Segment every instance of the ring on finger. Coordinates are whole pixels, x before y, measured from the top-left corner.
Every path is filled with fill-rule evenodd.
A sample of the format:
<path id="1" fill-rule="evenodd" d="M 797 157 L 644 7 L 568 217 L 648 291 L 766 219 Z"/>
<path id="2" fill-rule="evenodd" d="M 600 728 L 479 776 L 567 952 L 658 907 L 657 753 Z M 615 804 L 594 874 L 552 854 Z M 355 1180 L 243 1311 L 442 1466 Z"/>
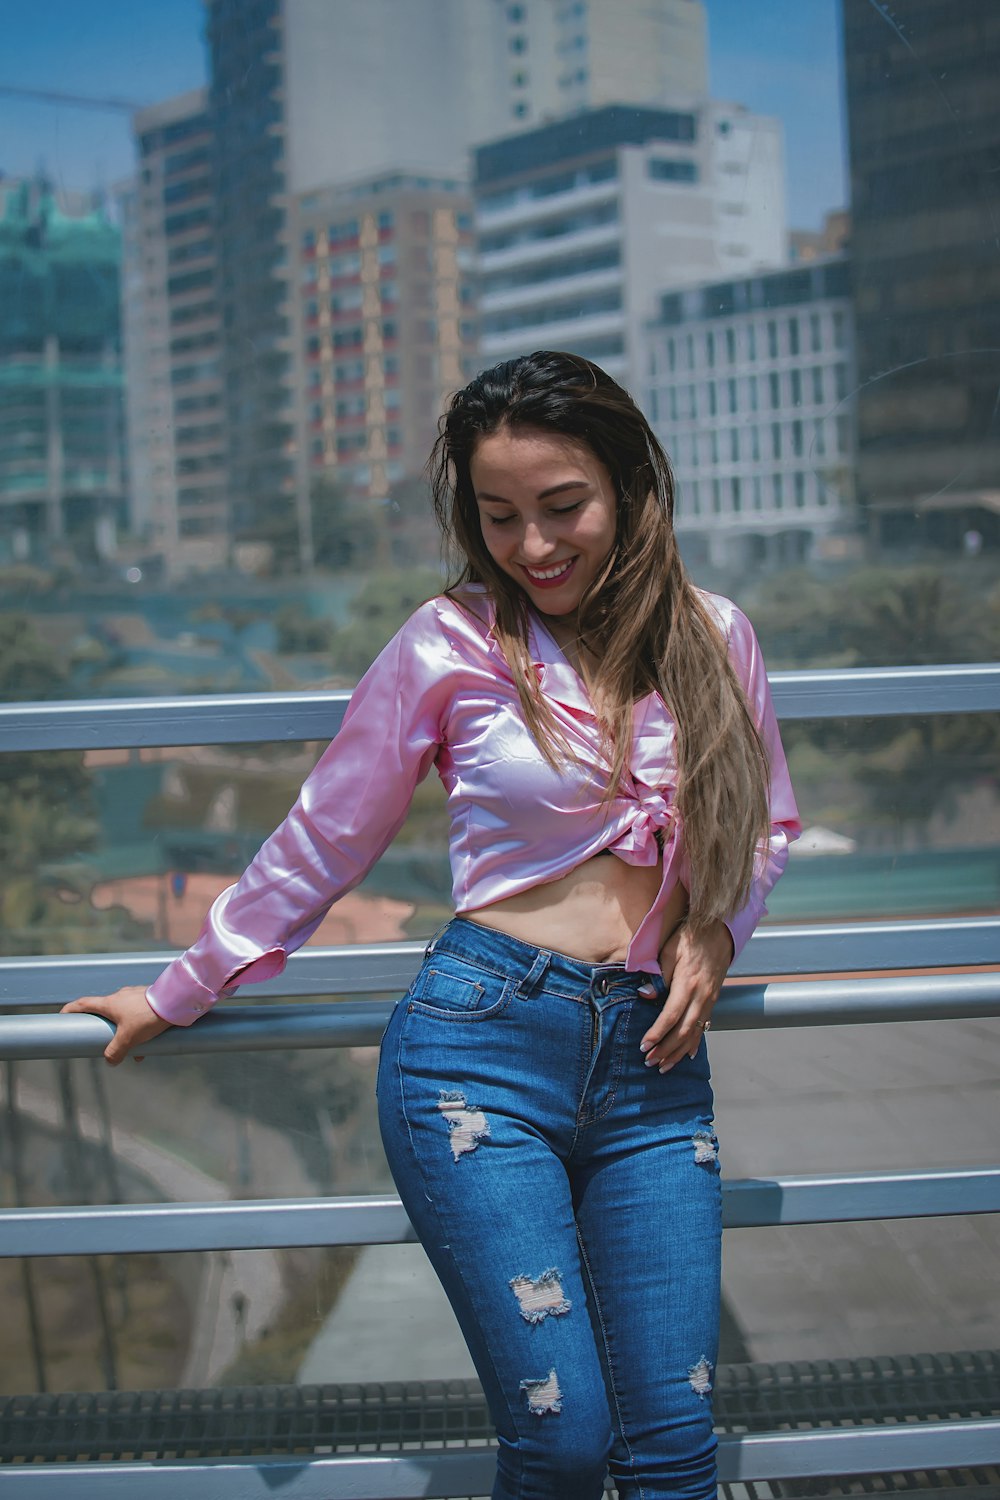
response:
<path id="1" fill-rule="evenodd" d="M 711 1029 L 712 1023 L 710 1019 L 707 1019 L 700 1022 L 700 1027 L 703 1033 L 707 1032 Z"/>

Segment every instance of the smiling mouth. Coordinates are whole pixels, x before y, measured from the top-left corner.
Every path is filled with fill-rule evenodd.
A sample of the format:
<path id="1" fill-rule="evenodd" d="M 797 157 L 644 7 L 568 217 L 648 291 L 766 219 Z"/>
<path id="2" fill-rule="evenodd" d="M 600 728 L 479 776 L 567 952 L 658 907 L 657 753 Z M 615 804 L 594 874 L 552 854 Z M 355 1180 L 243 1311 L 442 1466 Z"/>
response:
<path id="1" fill-rule="evenodd" d="M 577 560 L 575 557 L 543 569 L 534 569 L 521 565 L 528 578 L 536 585 L 547 586 L 560 582 L 568 576 L 574 567 Z"/>

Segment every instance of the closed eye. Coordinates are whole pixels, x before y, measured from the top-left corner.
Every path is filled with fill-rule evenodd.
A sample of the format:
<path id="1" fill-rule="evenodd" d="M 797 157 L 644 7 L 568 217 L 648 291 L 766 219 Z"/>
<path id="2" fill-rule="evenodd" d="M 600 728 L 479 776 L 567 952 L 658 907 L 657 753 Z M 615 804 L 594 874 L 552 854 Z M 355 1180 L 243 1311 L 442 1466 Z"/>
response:
<path id="1" fill-rule="evenodd" d="M 487 513 L 487 518 L 491 525 L 496 526 L 502 526 L 507 524 L 514 519 L 514 515 L 510 514 L 502 516 L 495 516 Z"/>
<path id="2" fill-rule="evenodd" d="M 580 500 L 569 505 L 562 507 L 557 507 L 553 508 L 553 514 L 562 515 L 570 514 L 578 510 L 582 505 L 584 501 Z"/>

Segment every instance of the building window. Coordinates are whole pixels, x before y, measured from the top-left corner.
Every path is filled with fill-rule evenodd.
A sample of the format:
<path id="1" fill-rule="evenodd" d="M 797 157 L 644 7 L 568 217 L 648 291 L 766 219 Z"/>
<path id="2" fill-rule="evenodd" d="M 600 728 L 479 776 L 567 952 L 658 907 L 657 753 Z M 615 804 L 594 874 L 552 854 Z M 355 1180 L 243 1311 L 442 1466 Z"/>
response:
<path id="1" fill-rule="evenodd" d="M 770 358 L 775 360 L 778 356 L 778 342 L 777 323 L 773 320 L 769 320 L 767 324 L 768 352 Z"/>
<path id="2" fill-rule="evenodd" d="M 838 454 L 847 455 L 850 451 L 850 434 L 849 417 L 845 416 L 838 416 L 836 420 L 837 442 Z"/>
<path id="3" fill-rule="evenodd" d="M 776 422 L 771 424 L 772 448 L 772 456 L 776 459 L 780 459 L 782 455 L 781 428 L 780 424 Z"/>
<path id="4" fill-rule="evenodd" d="M 821 367 L 815 366 L 812 370 L 812 391 L 813 401 L 815 405 L 822 405 L 824 400 L 823 383 L 823 372 Z"/>
<path id="5" fill-rule="evenodd" d="M 780 386 L 779 377 L 776 372 L 771 372 L 769 376 L 769 384 L 770 404 L 772 409 L 778 409 L 780 405 Z"/>
<path id="6" fill-rule="evenodd" d="M 758 427 L 754 426 L 751 430 L 751 457 L 754 462 L 760 462 L 760 432 Z"/>
<path id="7" fill-rule="evenodd" d="M 781 509 L 783 506 L 783 481 L 781 473 L 773 475 L 773 501 L 775 509 Z"/>
<path id="8" fill-rule="evenodd" d="M 848 396 L 848 389 L 847 368 L 846 364 L 840 363 L 834 367 L 835 379 L 835 391 L 837 402 L 843 401 Z"/>
<path id="9" fill-rule="evenodd" d="M 792 437 L 792 448 L 793 454 L 797 457 L 802 457 L 804 444 L 803 425 L 802 421 L 797 419 L 791 423 Z"/>
<path id="10" fill-rule="evenodd" d="M 739 436 L 738 429 L 732 428 L 730 431 L 730 460 L 734 463 L 739 463 Z"/>
<path id="11" fill-rule="evenodd" d="M 709 331 L 706 336 L 706 357 L 709 368 L 714 368 L 715 364 L 715 340 L 713 331 Z"/>
<path id="12" fill-rule="evenodd" d="M 825 425 L 823 419 L 818 419 L 815 424 L 813 443 L 815 454 L 820 457 L 825 456 Z"/>
<path id="13" fill-rule="evenodd" d="M 835 311 L 833 315 L 833 342 L 835 347 L 841 349 L 845 347 L 846 339 L 846 322 L 844 313 L 841 311 Z"/>
<path id="14" fill-rule="evenodd" d="M 734 511 L 740 511 L 742 508 L 742 496 L 741 481 L 738 476 L 734 476 L 732 480 L 732 507 Z"/>
<path id="15" fill-rule="evenodd" d="M 800 406 L 802 402 L 801 373 L 800 369 L 793 369 L 790 373 L 790 387 L 791 401 L 794 406 Z"/>
<path id="16" fill-rule="evenodd" d="M 762 508 L 762 483 L 759 475 L 754 475 L 752 482 L 752 506 L 755 511 L 760 511 Z"/>
<path id="17" fill-rule="evenodd" d="M 676 367 L 676 346 L 673 338 L 667 339 L 667 356 L 668 368 L 670 372 L 674 372 Z"/>
<path id="18" fill-rule="evenodd" d="M 820 314 L 813 312 L 810 316 L 810 345 L 811 351 L 815 353 L 821 352 L 822 344 Z"/>
<path id="19" fill-rule="evenodd" d="M 748 360 L 752 362 L 756 361 L 757 356 L 756 347 L 756 327 L 752 324 L 747 325 L 747 354 Z"/>
<path id="20" fill-rule="evenodd" d="M 707 386 L 708 404 L 708 414 L 713 417 L 717 415 L 717 400 L 716 387 L 714 382 L 708 382 Z"/>
<path id="21" fill-rule="evenodd" d="M 800 353 L 799 327 L 799 322 L 797 318 L 793 317 L 788 320 L 788 331 L 789 351 L 791 355 L 796 356 Z"/>
<path id="22" fill-rule="evenodd" d="M 758 412 L 758 384 L 756 376 L 751 376 L 748 383 L 749 403 L 751 412 Z"/>
<path id="23" fill-rule="evenodd" d="M 736 344 L 735 331 L 732 327 L 726 328 L 726 350 L 728 363 L 732 364 L 736 362 Z"/>
<path id="24" fill-rule="evenodd" d="M 721 510 L 721 488 L 719 479 L 713 479 L 712 484 L 712 505 L 714 513 L 719 514 Z"/>
<path id="25" fill-rule="evenodd" d="M 794 503 L 797 508 L 804 508 L 806 496 L 805 493 L 805 474 L 801 471 L 796 471 L 794 475 Z"/>
<path id="26" fill-rule="evenodd" d="M 649 158 L 646 165 L 647 175 L 651 180 L 693 184 L 698 181 L 698 173 L 697 164 L 692 161 Z"/>
<path id="27" fill-rule="evenodd" d="M 735 379 L 731 378 L 727 381 L 728 401 L 728 409 L 730 414 L 734 414 L 738 411 L 737 396 L 737 383 Z"/>

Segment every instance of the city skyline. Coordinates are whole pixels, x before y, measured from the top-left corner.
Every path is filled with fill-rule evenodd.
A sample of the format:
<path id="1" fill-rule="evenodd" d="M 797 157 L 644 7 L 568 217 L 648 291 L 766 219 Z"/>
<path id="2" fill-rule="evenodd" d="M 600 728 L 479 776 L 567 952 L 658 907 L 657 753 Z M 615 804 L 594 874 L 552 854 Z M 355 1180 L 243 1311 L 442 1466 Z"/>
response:
<path id="1" fill-rule="evenodd" d="M 826 212 L 846 205 L 838 0 L 814 0 L 807 8 L 792 0 L 771 0 L 755 7 L 752 22 L 742 0 L 707 0 L 712 97 L 742 103 L 757 113 L 777 115 L 784 125 L 791 228 L 818 229 Z M 69 0 L 51 0 L 43 9 L 22 11 L 5 22 L 7 65 L 0 68 L 0 83 L 27 89 L 127 101 L 143 107 L 205 84 L 202 0 L 94 0 L 85 9 Z M 59 187 L 75 191 L 109 190 L 135 170 L 128 111 L 101 111 L 0 93 L 0 173 L 19 178 L 43 168 Z"/>

